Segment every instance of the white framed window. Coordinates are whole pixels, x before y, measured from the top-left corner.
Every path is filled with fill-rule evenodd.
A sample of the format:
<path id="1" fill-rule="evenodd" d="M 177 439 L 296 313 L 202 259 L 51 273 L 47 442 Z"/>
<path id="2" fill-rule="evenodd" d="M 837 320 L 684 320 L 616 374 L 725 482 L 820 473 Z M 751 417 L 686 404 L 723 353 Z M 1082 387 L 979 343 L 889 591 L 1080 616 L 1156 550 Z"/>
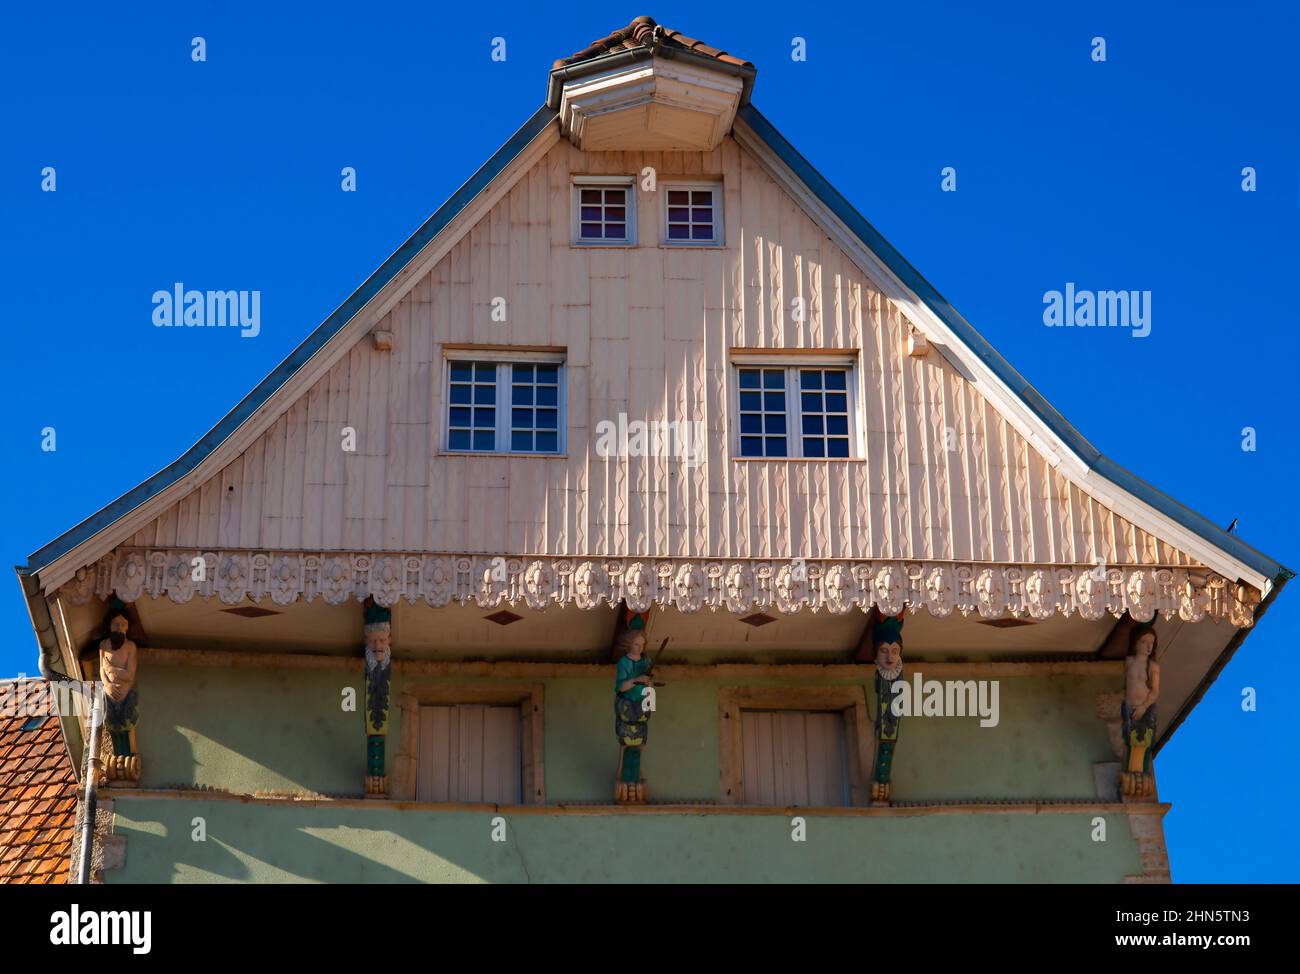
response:
<path id="1" fill-rule="evenodd" d="M 573 243 L 579 245 L 628 245 L 636 241 L 635 191 L 633 176 L 583 176 L 574 178 L 572 202 L 573 217 L 572 232 Z"/>
<path id="2" fill-rule="evenodd" d="M 447 452 L 536 454 L 561 455 L 566 449 L 566 395 L 563 353 L 470 349 L 447 350 L 446 356 L 444 448 Z"/>
<path id="3" fill-rule="evenodd" d="M 660 185 L 663 199 L 663 242 L 667 245 L 719 245 L 723 243 L 722 184 L 718 182 L 690 183 L 667 182 Z"/>
<path id="4" fill-rule="evenodd" d="M 848 459 L 860 457 L 858 410 L 854 363 L 851 357 L 815 357 L 795 361 L 762 357 L 733 359 L 734 454 L 739 458 Z"/>

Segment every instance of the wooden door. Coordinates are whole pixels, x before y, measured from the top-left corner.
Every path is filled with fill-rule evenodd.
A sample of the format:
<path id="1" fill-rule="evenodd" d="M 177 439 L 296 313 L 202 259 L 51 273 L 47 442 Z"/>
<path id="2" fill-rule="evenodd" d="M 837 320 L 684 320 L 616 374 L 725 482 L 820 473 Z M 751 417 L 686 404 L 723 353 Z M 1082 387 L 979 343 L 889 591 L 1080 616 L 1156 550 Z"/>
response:
<path id="1" fill-rule="evenodd" d="M 474 802 L 518 804 L 522 801 L 521 712 L 519 706 L 459 705 L 421 706 L 416 800 L 434 802 Z"/>
<path id="2" fill-rule="evenodd" d="M 845 806 L 850 805 L 843 715 L 838 712 L 787 710 L 742 710 L 741 728 L 743 761 L 742 802 L 746 804 L 808 807 Z"/>

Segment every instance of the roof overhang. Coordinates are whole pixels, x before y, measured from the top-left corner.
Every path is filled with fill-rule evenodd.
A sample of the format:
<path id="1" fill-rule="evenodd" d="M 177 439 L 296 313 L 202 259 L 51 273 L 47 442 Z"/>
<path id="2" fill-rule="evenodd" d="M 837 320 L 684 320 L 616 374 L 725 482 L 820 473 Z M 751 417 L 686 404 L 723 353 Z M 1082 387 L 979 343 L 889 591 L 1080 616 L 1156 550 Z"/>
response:
<path id="1" fill-rule="evenodd" d="M 639 47 L 552 71 L 552 87 L 564 134 L 579 148 L 591 151 L 712 151 L 728 133 L 754 74 L 751 70 L 687 52 L 656 51 Z"/>

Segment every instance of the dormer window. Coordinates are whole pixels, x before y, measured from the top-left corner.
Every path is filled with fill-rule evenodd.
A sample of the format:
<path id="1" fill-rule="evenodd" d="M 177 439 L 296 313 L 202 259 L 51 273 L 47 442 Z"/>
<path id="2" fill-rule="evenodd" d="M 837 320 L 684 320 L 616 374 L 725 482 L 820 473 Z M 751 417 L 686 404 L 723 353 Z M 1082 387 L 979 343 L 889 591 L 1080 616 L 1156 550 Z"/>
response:
<path id="1" fill-rule="evenodd" d="M 629 245 L 635 241 L 635 198 L 633 177 L 616 176 L 612 177 L 579 177 L 574 180 L 573 189 L 574 243 L 582 245 Z"/>
<path id="2" fill-rule="evenodd" d="M 662 187 L 665 207 L 664 220 L 664 243 L 670 245 L 714 245 L 723 243 L 722 204 L 722 188 L 720 183 L 683 184 L 679 183 L 667 183 Z"/>

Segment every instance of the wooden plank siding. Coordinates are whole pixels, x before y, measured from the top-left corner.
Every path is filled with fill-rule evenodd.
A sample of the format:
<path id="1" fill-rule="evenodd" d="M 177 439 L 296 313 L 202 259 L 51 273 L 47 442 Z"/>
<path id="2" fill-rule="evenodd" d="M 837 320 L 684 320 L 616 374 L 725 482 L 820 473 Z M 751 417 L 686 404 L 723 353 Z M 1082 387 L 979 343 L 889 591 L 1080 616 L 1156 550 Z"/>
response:
<path id="1" fill-rule="evenodd" d="M 553 556 L 967 560 L 1027 564 L 1194 564 L 1190 558 L 1114 513 L 1062 477 L 939 352 L 908 357 L 908 320 L 731 137 L 713 152 L 581 152 L 565 141 L 556 145 L 375 326 L 394 333 L 394 350 L 381 353 L 363 338 L 239 457 L 132 537 L 129 545 L 199 549 L 413 551 Z M 856 352 L 861 446 L 856 460 L 760 461 L 733 460 L 729 351 L 735 349 Z M 561 458 L 442 455 L 446 344 L 524 345 L 567 349 L 568 450 Z M 572 174 L 638 174 L 646 165 L 656 169 L 659 192 L 637 191 L 637 247 L 583 248 L 570 245 Z M 660 245 L 662 184 L 674 177 L 723 180 L 725 247 L 679 249 Z M 663 457 L 603 458 L 596 454 L 597 423 L 628 420 L 691 421 L 706 431 L 705 463 L 695 467 Z M 357 452 L 341 451 L 344 426 L 356 430 Z M 492 300 L 506 298 L 507 321 L 492 321 Z"/>

